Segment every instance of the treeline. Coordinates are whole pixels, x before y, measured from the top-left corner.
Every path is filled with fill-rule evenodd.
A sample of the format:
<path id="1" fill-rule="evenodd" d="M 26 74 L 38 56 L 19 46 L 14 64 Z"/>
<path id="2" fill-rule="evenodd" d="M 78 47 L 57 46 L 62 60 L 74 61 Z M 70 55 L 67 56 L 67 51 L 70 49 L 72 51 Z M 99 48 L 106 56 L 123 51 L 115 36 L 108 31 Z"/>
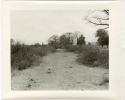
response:
<path id="1" fill-rule="evenodd" d="M 54 35 L 50 37 L 48 41 L 48 45 L 50 45 L 56 48 L 57 50 L 57 48 L 66 49 L 70 48 L 70 46 L 75 45 L 81 45 L 85 44 L 85 36 L 84 38 L 83 34 L 73 33 L 72 32 L 68 32 L 63 34 L 59 37 L 58 35 Z"/>
<path id="2" fill-rule="evenodd" d="M 98 29 L 96 32 L 95 37 L 97 38 L 97 42 L 94 44 L 90 42 L 88 43 L 86 42 L 85 37 L 83 34 L 77 33 L 68 32 L 61 35 L 60 37 L 56 35 L 51 36 L 48 41 L 48 45 L 52 46 L 57 49 L 57 48 L 66 49 L 68 51 L 73 52 L 77 52 L 79 54 L 78 59 L 79 62 L 85 65 L 91 66 L 92 67 L 99 66 L 104 68 L 108 68 L 109 66 L 109 52 L 108 48 L 109 42 L 109 38 L 108 31 L 107 31 L 104 29 Z"/>
<path id="3" fill-rule="evenodd" d="M 18 41 L 16 41 L 12 39 L 11 40 L 11 66 L 12 70 L 15 69 L 22 70 L 32 66 L 35 65 L 39 64 L 40 62 L 39 58 L 46 55 L 51 52 L 55 52 L 57 50 L 51 46 L 46 45 L 42 45 L 38 43 L 37 43 L 33 45 L 27 45 Z"/>
<path id="4" fill-rule="evenodd" d="M 67 49 L 71 46 L 73 45 L 77 45 L 79 46 L 89 44 L 89 45 L 93 44 L 91 42 L 87 43 L 86 44 L 85 36 L 83 34 L 79 33 L 68 32 L 61 35 L 62 36 L 55 35 L 51 36 L 48 40 L 48 45 L 50 45 L 57 49 L 58 48 Z M 102 49 L 104 45 L 106 45 L 108 49 L 109 42 L 109 38 L 108 31 L 107 31 L 104 29 L 99 29 L 96 31 L 96 35 L 95 36 L 97 39 L 96 45 L 101 46 L 102 46 Z"/>

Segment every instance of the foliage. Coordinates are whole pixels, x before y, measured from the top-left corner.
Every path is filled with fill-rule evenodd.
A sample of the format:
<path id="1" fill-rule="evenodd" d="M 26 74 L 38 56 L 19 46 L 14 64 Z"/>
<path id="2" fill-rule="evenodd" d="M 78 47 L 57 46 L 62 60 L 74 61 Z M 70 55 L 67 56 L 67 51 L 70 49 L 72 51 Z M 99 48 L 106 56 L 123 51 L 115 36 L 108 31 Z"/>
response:
<path id="1" fill-rule="evenodd" d="M 93 65 L 96 60 L 97 62 L 97 57 L 99 50 L 99 49 L 93 46 L 89 46 L 85 45 L 84 47 L 83 45 L 80 51 L 81 51 L 79 58 L 79 61 L 84 64 L 89 65 Z"/>
<path id="2" fill-rule="evenodd" d="M 99 46 L 100 44 L 103 48 L 104 45 L 107 45 L 108 48 L 109 43 L 109 39 L 108 32 L 106 30 L 102 29 L 98 29 L 96 33 L 96 37 L 98 37 L 98 41 L 97 39 Z"/>
<path id="3" fill-rule="evenodd" d="M 78 61 L 81 63 L 86 65 L 95 67 L 96 66 L 100 66 L 104 68 L 108 68 L 109 64 L 109 54 L 108 49 L 104 50 L 101 48 L 97 46 L 93 45 L 84 45 L 80 48 L 79 49 L 79 54 Z"/>
<path id="4" fill-rule="evenodd" d="M 56 52 L 56 49 L 52 46 L 47 46 L 47 53 L 51 53 L 52 51 L 52 53 Z"/>
<path id="5" fill-rule="evenodd" d="M 54 35 L 50 37 L 48 41 L 48 43 L 49 45 L 54 47 L 56 50 L 58 48 L 59 42 L 59 37 L 56 35 Z"/>
<path id="6" fill-rule="evenodd" d="M 104 67 L 104 68 L 108 68 L 109 66 L 109 52 L 106 48 L 104 51 L 102 48 L 98 54 L 98 58 L 97 61 L 98 65 L 100 65 Z"/>
<path id="7" fill-rule="evenodd" d="M 31 51 L 29 47 L 30 46 L 27 46 L 18 42 L 16 44 L 12 45 L 11 46 L 11 64 L 12 68 L 18 68 L 20 70 L 24 69 L 31 66 L 32 65 L 33 65 L 34 60 L 35 62 L 35 57 Z"/>
<path id="8" fill-rule="evenodd" d="M 70 36 L 70 33 L 66 34 L 64 34 L 60 36 L 60 47 L 63 48 L 67 48 L 74 43 L 73 42 L 73 41 Z"/>
<path id="9" fill-rule="evenodd" d="M 79 48 L 79 46 L 75 45 L 70 45 L 68 49 L 67 50 L 71 52 L 77 52 Z"/>
<path id="10" fill-rule="evenodd" d="M 43 56 L 47 55 L 47 53 L 51 52 L 55 52 L 55 48 L 49 46 L 43 45 L 38 44 L 38 43 L 34 45 L 29 45 L 21 44 L 20 42 L 12 40 L 14 41 L 12 42 L 11 40 L 11 66 L 12 70 L 13 68 L 21 70 L 25 69 L 34 65 L 35 64 L 41 63 L 39 61 L 39 57 L 43 57 Z"/>
<path id="11" fill-rule="evenodd" d="M 77 45 L 81 45 L 85 44 L 85 38 L 82 34 L 78 39 L 77 37 Z"/>

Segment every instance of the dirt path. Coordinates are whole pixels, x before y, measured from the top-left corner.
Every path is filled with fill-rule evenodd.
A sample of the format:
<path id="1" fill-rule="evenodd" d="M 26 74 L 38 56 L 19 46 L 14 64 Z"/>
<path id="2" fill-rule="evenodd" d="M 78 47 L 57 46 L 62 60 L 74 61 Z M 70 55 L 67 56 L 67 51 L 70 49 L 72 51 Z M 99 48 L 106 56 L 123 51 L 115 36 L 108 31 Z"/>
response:
<path id="1" fill-rule="evenodd" d="M 42 62 L 39 66 L 35 66 L 25 70 L 21 71 L 13 71 L 12 76 L 12 89 L 15 90 L 87 90 L 104 89 L 108 89 L 108 85 L 98 85 L 102 82 L 104 75 L 104 74 L 108 72 L 108 70 L 99 68 L 92 68 L 81 65 L 77 62 L 76 63 L 77 55 L 77 54 L 70 52 L 66 52 L 63 50 L 58 50 L 58 52 L 50 54 L 42 58 Z"/>

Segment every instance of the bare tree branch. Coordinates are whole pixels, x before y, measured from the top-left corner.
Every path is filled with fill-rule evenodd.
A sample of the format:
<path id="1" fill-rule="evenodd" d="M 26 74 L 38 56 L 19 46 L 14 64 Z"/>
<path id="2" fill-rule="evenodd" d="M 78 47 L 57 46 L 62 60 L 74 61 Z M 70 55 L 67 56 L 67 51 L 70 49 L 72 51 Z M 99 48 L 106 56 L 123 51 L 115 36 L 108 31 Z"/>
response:
<path id="1" fill-rule="evenodd" d="M 109 24 L 101 23 L 97 23 L 90 20 L 87 21 L 89 22 L 96 25 L 102 25 L 109 26 Z"/>
<path id="2" fill-rule="evenodd" d="M 109 14 L 109 10 L 108 9 L 104 9 L 103 12 L 105 12 L 108 16 Z"/>
<path id="3" fill-rule="evenodd" d="M 97 12 L 103 12 L 105 14 L 105 16 L 99 16 L 98 15 L 94 17 L 94 16 L 91 16 L 93 13 L 92 13 L 86 17 L 86 20 L 90 23 L 94 24 L 94 25 L 98 25 L 99 26 L 100 25 L 100 26 L 108 26 L 108 27 L 103 28 L 106 29 L 109 28 L 109 24 L 106 22 L 107 21 L 109 20 L 109 10 L 108 9 L 105 9 Z M 95 13 L 95 12 L 94 13 Z"/>
<path id="4" fill-rule="evenodd" d="M 105 20 L 109 20 L 109 18 L 105 18 L 97 17 L 93 17 L 96 19 Z"/>
<path id="5" fill-rule="evenodd" d="M 107 28 L 102 28 L 104 29 L 108 29 L 110 27 L 105 27 Z"/>

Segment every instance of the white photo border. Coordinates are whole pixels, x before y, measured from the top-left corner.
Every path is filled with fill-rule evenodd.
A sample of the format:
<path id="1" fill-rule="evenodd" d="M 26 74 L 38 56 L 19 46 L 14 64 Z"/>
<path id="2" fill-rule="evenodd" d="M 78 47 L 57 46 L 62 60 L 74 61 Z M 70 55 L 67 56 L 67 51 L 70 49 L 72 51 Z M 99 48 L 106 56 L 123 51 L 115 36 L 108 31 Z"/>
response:
<path id="1" fill-rule="evenodd" d="M 2 50 L 3 56 L 2 54 L 3 64 L 2 68 L 3 70 L 3 98 L 8 99 L 22 98 L 26 99 L 31 98 L 44 98 L 48 99 L 53 98 L 64 98 L 73 98 L 83 98 L 87 100 L 88 99 L 102 99 L 121 100 L 123 94 L 122 93 L 122 84 L 121 80 L 122 68 L 122 64 L 120 60 L 120 59 L 122 55 L 122 50 L 121 46 L 122 36 L 121 34 L 122 22 L 121 14 L 122 4 L 120 1 L 35 1 L 17 1 L 19 2 L 13 1 L 9 2 L 9 1 L 3 3 L 3 46 Z M 103 91 L 91 90 L 93 91 L 60 91 L 49 91 L 51 90 L 45 91 L 12 91 L 11 88 L 11 82 L 10 57 L 10 40 L 11 36 L 10 16 L 11 11 L 34 10 L 53 9 L 105 9 L 105 8 L 109 9 L 110 14 L 109 27 L 109 69 L 110 67 L 109 72 L 109 90 Z"/>

